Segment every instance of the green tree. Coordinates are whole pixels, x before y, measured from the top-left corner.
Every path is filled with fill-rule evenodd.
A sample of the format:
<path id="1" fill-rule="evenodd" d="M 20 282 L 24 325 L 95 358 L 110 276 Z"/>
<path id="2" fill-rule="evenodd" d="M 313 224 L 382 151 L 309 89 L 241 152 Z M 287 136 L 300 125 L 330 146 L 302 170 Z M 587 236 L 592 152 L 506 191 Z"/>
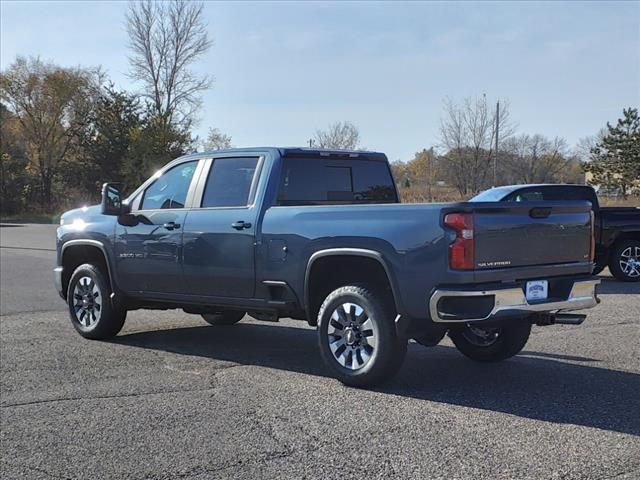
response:
<path id="1" fill-rule="evenodd" d="M 603 138 L 592 148 L 590 161 L 583 163 L 584 171 L 592 173 L 591 183 L 610 191 L 619 191 L 625 199 L 631 191 L 640 187 L 640 119 L 637 108 L 623 109 L 623 117 L 618 120 L 615 126 L 607 123 L 607 131 Z"/>
<path id="2" fill-rule="evenodd" d="M 171 124 L 166 124 L 161 117 L 151 115 L 144 119 L 141 125 L 131 130 L 130 135 L 130 142 L 127 156 L 124 161 L 122 172 L 125 191 L 132 191 L 162 166 L 185 153 L 192 148 L 193 142 L 190 133 Z"/>
<path id="3" fill-rule="evenodd" d="M 27 171 L 28 163 L 26 157 L 24 143 L 21 138 L 20 124 L 16 116 L 9 111 L 4 105 L 0 104 L 0 214 L 13 214 L 18 213 L 22 210 L 26 196 L 29 192 L 30 184 L 32 180 Z"/>
<path id="4" fill-rule="evenodd" d="M 25 150 L 29 168 L 39 178 L 39 203 L 44 210 L 51 210 L 53 206 L 52 198 L 53 182 L 77 145 L 79 136 L 90 121 L 101 79 L 100 71 L 77 68 L 65 68 L 49 63 L 44 63 L 38 58 L 17 57 L 13 64 L 5 71 L 0 74 L 0 98 L 16 117 L 21 127 L 21 135 L 25 143 Z"/>
<path id="5" fill-rule="evenodd" d="M 80 183 L 87 192 L 90 198 L 95 199 L 99 194 L 101 184 L 107 181 L 123 182 L 123 166 L 129 152 L 132 142 L 132 134 L 142 125 L 140 101 L 136 96 L 125 91 L 118 91 L 111 85 L 103 88 L 98 99 L 91 123 L 87 126 L 81 141 L 82 153 L 76 161 L 78 169 L 71 169 L 77 183 Z"/>

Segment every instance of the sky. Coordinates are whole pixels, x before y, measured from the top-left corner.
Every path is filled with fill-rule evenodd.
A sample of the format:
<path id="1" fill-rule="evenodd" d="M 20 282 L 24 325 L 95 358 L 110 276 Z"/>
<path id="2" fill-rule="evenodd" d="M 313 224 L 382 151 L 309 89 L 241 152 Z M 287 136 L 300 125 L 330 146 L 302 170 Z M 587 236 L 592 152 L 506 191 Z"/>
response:
<path id="1" fill-rule="evenodd" d="M 232 136 L 234 146 L 304 145 L 315 131 L 337 121 L 349 121 L 358 126 L 364 148 L 386 152 L 390 160 L 410 160 L 416 151 L 440 144 L 439 130 L 444 100 L 486 95 L 490 102 L 507 101 L 518 132 L 563 137 L 572 145 L 620 117 L 624 107 L 640 106 L 640 2 L 478 2 L 393 2 L 264 2 L 248 3 L 205 2 L 205 20 L 215 44 L 193 69 L 214 76 L 213 88 L 205 93 L 195 132 L 202 138 L 212 126 Z M 128 3 L 103 1 L 48 2 L 0 0 L 0 65 L 3 70 L 19 55 L 38 56 L 64 66 L 102 66 L 118 87 L 138 91 L 141 87 L 129 80 L 124 19 Z"/>

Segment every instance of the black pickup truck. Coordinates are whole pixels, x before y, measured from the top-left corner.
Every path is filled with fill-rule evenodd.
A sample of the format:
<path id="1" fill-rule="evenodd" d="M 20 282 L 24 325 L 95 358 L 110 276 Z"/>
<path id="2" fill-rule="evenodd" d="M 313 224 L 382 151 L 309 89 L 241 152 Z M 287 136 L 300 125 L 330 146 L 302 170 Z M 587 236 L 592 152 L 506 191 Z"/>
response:
<path id="1" fill-rule="evenodd" d="M 97 339 L 111 338 L 121 330 L 128 310 L 177 308 L 201 316 L 212 325 L 232 325 L 248 314 L 258 320 L 277 321 L 281 316 L 303 320 L 317 328 L 318 348 L 331 373 L 348 385 L 371 385 L 391 376 L 403 362 L 409 337 L 431 347 L 448 334 L 462 354 L 478 361 L 500 361 L 517 354 L 527 342 L 532 324 L 580 323 L 585 315 L 569 313 L 596 305 L 593 253 L 591 205 L 585 201 L 501 203 L 401 204 L 385 154 L 373 152 L 315 150 L 294 148 L 250 148 L 189 155 L 172 161 L 125 199 L 115 184 L 104 184 L 102 204 L 65 212 L 57 232 L 56 288 L 67 303 L 72 324 L 83 337 Z"/>
<path id="2" fill-rule="evenodd" d="M 528 185 L 516 185 L 496 187 L 485 191 L 470 200 L 474 202 L 501 201 L 519 202 L 534 201 L 586 200 L 590 202 L 595 216 L 594 229 L 594 236 L 596 245 L 594 274 L 600 273 L 607 265 L 611 273 L 620 281 L 633 282 L 640 281 L 640 208 L 632 207 L 601 207 L 594 189 L 586 185 L 556 184 L 532 184 Z"/>

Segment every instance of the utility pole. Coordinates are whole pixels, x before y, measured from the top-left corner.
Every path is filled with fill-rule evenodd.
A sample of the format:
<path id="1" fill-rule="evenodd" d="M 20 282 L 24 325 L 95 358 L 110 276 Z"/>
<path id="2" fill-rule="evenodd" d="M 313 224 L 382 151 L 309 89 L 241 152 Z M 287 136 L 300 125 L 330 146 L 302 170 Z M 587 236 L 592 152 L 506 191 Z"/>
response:
<path id="1" fill-rule="evenodd" d="M 495 127 L 496 132 L 495 139 L 495 153 L 493 169 L 493 187 L 497 186 L 497 166 L 498 154 L 499 136 L 499 132 L 500 110 L 499 101 L 497 101 L 496 110 L 496 129 Z"/>
<path id="2" fill-rule="evenodd" d="M 314 141 L 313 139 L 309 139 L 309 148 L 312 148 L 313 146 Z"/>

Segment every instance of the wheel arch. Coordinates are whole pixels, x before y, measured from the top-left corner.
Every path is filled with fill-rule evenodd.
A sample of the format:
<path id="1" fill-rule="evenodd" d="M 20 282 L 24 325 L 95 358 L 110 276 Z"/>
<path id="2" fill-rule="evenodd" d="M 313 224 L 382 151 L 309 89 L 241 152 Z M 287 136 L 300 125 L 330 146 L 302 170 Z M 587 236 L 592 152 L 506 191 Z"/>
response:
<path id="1" fill-rule="evenodd" d="M 107 276 L 112 292 L 115 291 L 115 286 L 108 254 L 103 243 L 97 240 L 83 239 L 77 240 L 70 240 L 63 244 L 61 251 L 62 281 L 62 287 L 65 298 L 67 294 L 68 285 L 74 270 L 80 265 L 87 263 L 93 263 L 104 271 Z"/>
<path id="2" fill-rule="evenodd" d="M 382 254 L 375 250 L 355 248 L 331 248 L 317 251 L 312 254 L 307 263 L 304 280 L 304 306 L 307 316 L 308 323 L 314 327 L 317 323 L 317 312 L 325 296 L 325 290 L 327 294 L 335 288 L 345 283 L 341 281 L 330 281 L 313 294 L 314 283 L 325 279 L 326 270 L 340 262 L 344 268 L 357 266 L 363 268 L 361 272 L 351 274 L 344 277 L 348 283 L 361 282 L 382 282 L 388 287 L 397 312 L 401 313 L 401 302 L 396 282 L 391 269 Z"/>

